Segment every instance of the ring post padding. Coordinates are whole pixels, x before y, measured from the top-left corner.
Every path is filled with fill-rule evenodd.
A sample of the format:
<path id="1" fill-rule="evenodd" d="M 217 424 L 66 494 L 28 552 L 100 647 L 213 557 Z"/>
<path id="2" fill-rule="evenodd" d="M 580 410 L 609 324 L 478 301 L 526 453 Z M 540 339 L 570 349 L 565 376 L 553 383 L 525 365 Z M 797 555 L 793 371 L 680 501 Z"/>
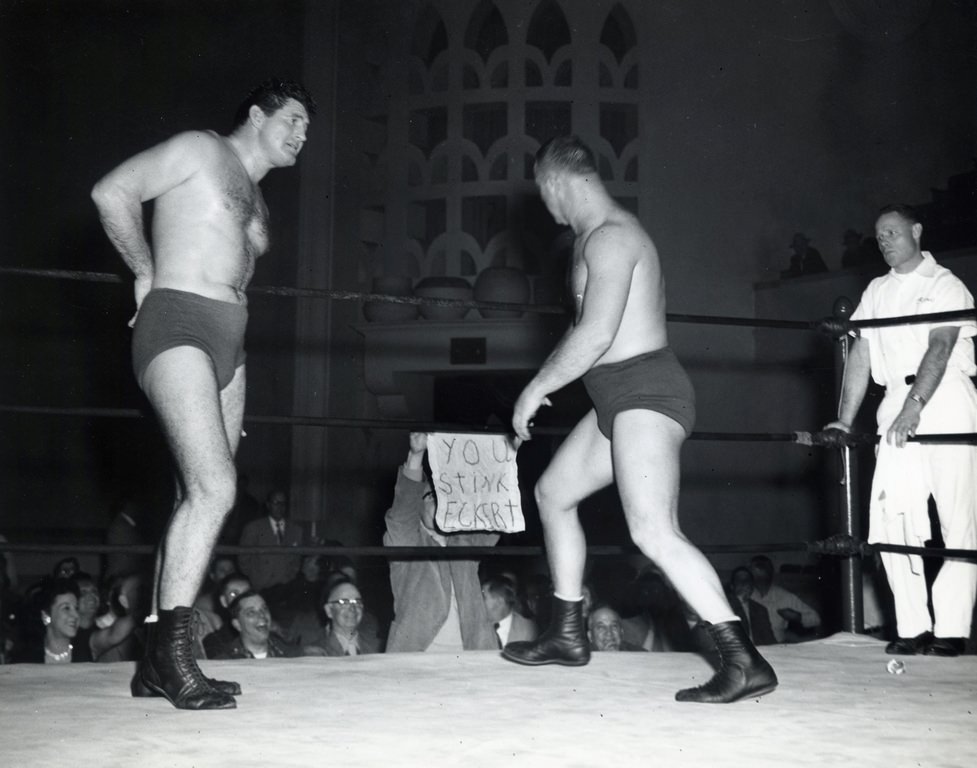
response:
<path id="1" fill-rule="evenodd" d="M 851 445 L 843 444 L 839 450 L 841 479 L 839 488 L 841 524 L 841 534 L 853 540 L 858 540 L 860 532 L 857 457 Z M 862 576 L 861 558 L 848 555 L 841 563 L 841 593 L 842 604 L 841 619 L 843 631 L 851 633 L 863 633 L 864 627 Z M 846 334 L 835 337 L 835 379 L 836 399 L 840 404 L 844 383 L 844 374 L 848 358 L 850 337 Z M 842 296 L 834 303 L 834 314 L 840 320 L 847 320 L 851 312 L 851 302 Z"/>

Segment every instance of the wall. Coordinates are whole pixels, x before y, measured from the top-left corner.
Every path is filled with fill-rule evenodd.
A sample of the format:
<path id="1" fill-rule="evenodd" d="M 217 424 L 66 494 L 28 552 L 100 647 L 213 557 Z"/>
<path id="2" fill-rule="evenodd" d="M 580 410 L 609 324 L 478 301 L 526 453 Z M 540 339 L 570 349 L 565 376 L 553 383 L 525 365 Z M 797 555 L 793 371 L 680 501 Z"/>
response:
<path id="1" fill-rule="evenodd" d="M 671 312 L 749 317 L 756 313 L 754 283 L 775 280 L 787 264 L 792 233 L 805 231 L 833 269 L 840 264 L 841 234 L 849 227 L 870 231 L 876 208 L 889 199 L 923 200 L 951 174 L 969 168 L 975 147 L 973 26 L 969 8 L 938 2 L 916 31 L 898 30 L 887 16 L 862 25 L 852 11 L 836 16 L 828 2 L 763 2 L 736 5 L 695 1 L 678 3 L 623 3 L 640 27 L 642 46 L 642 217 L 658 244 L 667 278 Z M 673 323 L 670 340 L 690 368 L 699 395 L 699 430 L 780 433 L 816 428 L 831 401 L 830 342 L 795 331 L 770 331 Z M 805 541 L 831 531 L 831 502 L 820 453 L 793 446 L 689 442 L 685 450 L 683 522 L 695 538 L 704 543 Z M 367 73 L 363 51 L 375 69 L 397 64 L 423 2 L 344 4 L 340 83 L 344 83 L 337 134 L 347 152 L 338 158 L 344 194 L 337 202 L 337 252 L 361 255 L 343 268 L 362 290 L 368 289 L 367 260 L 356 232 L 357 181 L 354 174 L 364 163 L 365 132 L 355 117 L 357 110 L 390 96 L 354 88 Z M 331 460 L 349 470 L 336 485 L 338 506 L 364 515 L 337 525 L 347 539 L 377 541 L 377 517 L 389 498 L 395 463 L 400 461 L 406 433 L 376 430 L 350 438 L 359 452 L 351 455 L 345 442 Z M 359 376 L 355 337 L 335 326 L 349 386 L 337 387 L 346 413 Z M 588 514 L 597 537 L 606 526 L 601 509 L 614 503 L 602 498 Z M 369 395 L 355 399 L 357 414 L 375 416 Z M 816 317 L 829 313 L 834 296 L 826 295 Z M 350 323 L 360 319 L 341 308 Z"/>
<path id="2" fill-rule="evenodd" d="M 890 199 L 923 200 L 951 174 L 970 168 L 975 152 L 975 28 L 972 4 L 937 2 L 917 30 L 874 39 L 894 18 L 859 25 L 854 2 L 802 0 L 625 2 L 640 29 L 642 52 L 642 218 L 657 241 L 668 282 L 669 309 L 673 312 L 753 316 L 756 282 L 770 281 L 786 266 L 792 233 L 805 231 L 833 269 L 839 264 L 841 233 L 850 226 L 868 232 L 877 207 Z M 3 263 L 123 272 L 99 228 L 87 194 L 93 180 L 124 156 L 185 127 L 221 126 L 245 89 L 271 71 L 303 72 L 309 64 L 303 2 L 178 2 L 154 4 L 6 2 L 0 29 L 2 124 Z M 295 252 L 329 261 L 313 278 L 345 290 L 368 290 L 370 277 L 358 232 L 358 210 L 367 195 L 366 155 L 375 149 L 378 125 L 362 122 L 363 107 L 392 95 L 366 89 L 369 73 L 395 62 L 422 2 L 339 1 L 338 33 L 325 32 L 315 44 L 336 47 L 335 105 L 316 122 L 335 132 L 335 153 L 303 157 L 334 163 L 332 197 L 319 214 L 331 218 L 332 232 L 310 236 L 308 190 L 300 207 L 300 186 L 324 184 L 290 172 L 269 175 L 266 186 L 275 234 L 275 251 L 260 262 L 255 284 L 302 285 L 312 272 L 296 270 Z M 12 362 L 0 371 L 4 402 L 140 406 L 128 370 L 125 288 L 2 278 L 2 345 Z M 105 505 L 123 478 L 162 461 L 146 421 L 108 426 L 103 421 L 2 416 L 4 440 L 0 496 L 6 529 L 28 529 L 38 520 L 85 529 L 102 523 Z M 693 538 L 704 543 L 795 540 L 817 537 L 824 527 L 824 469 L 818 456 L 795 448 L 688 444 L 682 519 Z M 825 351 L 798 347 L 798 335 L 778 332 L 773 353 L 753 330 L 672 324 L 672 342 L 689 366 L 699 394 L 700 431 L 781 431 L 814 428 L 809 404 L 831 401 L 818 370 Z M 296 414 L 292 340 L 317 322 L 329 333 L 326 403 L 305 399 L 315 413 L 367 418 L 379 416 L 362 379 L 362 340 L 350 327 L 363 319 L 357 302 L 333 301 L 315 317 L 297 320 L 293 301 L 255 297 L 252 308 L 250 413 Z M 323 533 L 350 543 L 376 544 L 406 441 L 405 429 L 331 430 L 322 475 L 292 481 L 318 484 L 325 491 L 304 497 L 302 515 L 321 519 Z M 252 476 L 258 494 L 292 466 L 293 431 L 285 427 L 256 427 L 242 446 L 240 465 Z M 596 536 L 623 536 L 609 500 L 601 498 L 587 513 Z"/>

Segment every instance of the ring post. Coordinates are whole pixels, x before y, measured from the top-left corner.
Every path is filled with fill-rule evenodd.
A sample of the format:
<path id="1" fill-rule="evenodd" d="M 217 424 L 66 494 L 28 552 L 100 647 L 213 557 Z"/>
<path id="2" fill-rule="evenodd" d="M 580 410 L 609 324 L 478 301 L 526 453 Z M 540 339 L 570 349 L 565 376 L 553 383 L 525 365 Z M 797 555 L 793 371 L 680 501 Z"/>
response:
<path id="1" fill-rule="evenodd" d="M 840 505 L 842 521 L 842 532 L 855 541 L 859 540 L 860 524 L 858 493 L 857 458 L 851 446 L 841 445 L 840 450 L 841 469 L 840 490 Z M 860 633 L 864 632 L 862 577 L 861 559 L 856 555 L 849 555 L 841 562 L 842 584 L 842 629 L 847 632 Z M 839 403 L 841 397 L 844 375 L 849 349 L 849 335 L 843 334 L 837 338 L 835 353 L 836 393 Z M 852 301 L 846 297 L 839 297 L 834 304 L 833 310 L 836 318 L 847 319 L 853 311 Z"/>

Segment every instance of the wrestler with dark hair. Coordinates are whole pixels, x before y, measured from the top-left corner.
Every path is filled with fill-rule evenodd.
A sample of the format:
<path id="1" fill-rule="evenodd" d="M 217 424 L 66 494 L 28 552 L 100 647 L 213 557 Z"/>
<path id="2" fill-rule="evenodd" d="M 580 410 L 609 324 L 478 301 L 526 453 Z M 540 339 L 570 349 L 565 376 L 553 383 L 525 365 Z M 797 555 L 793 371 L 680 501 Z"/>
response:
<path id="1" fill-rule="evenodd" d="M 97 183 L 91 193 L 109 238 L 135 276 L 136 314 L 133 318 L 133 360 L 137 381 L 155 410 L 176 463 L 179 489 L 177 504 L 160 546 L 146 654 L 137 669 L 131 688 L 134 696 L 161 695 L 181 709 L 233 709 L 238 684 L 205 678 L 193 658 L 191 640 L 192 605 L 202 583 L 212 551 L 236 493 L 235 456 L 241 434 L 245 395 L 244 333 L 248 315 L 245 289 L 253 274 L 256 260 L 268 247 L 268 213 L 258 184 L 271 169 L 294 165 L 305 141 L 314 102 L 301 85 L 276 78 L 256 89 L 245 102 L 242 118 L 228 137 L 211 131 L 186 131 L 124 161 Z M 144 233 L 142 203 L 155 200 L 151 244 Z"/>

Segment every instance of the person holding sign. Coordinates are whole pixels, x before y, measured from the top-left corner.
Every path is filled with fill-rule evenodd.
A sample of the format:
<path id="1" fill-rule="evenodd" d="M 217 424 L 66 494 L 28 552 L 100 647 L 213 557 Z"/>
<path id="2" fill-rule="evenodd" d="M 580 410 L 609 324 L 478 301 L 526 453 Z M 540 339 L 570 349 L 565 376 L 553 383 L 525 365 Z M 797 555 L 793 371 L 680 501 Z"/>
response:
<path id="1" fill-rule="evenodd" d="M 394 614 L 387 641 L 386 652 L 492 650 L 498 648 L 495 630 L 484 605 L 476 560 L 450 559 L 429 560 L 413 557 L 405 560 L 390 559 L 389 565 Z M 384 546 L 441 546 L 445 547 L 494 546 L 500 537 L 498 532 L 442 533 L 435 521 L 436 503 L 434 490 L 424 473 L 424 463 L 428 445 L 428 434 L 415 432 L 410 434 L 408 457 L 399 469 L 393 502 L 385 517 L 386 530 L 383 538 Z"/>
<path id="2" fill-rule="evenodd" d="M 544 203 L 558 224 L 569 225 L 576 236 L 569 280 L 575 299 L 575 320 L 515 403 L 512 424 L 518 439 L 529 440 L 532 419 L 540 407 L 552 404 L 547 396 L 581 377 L 594 405 L 561 445 L 535 487 L 554 586 L 553 615 L 547 630 L 534 642 L 509 643 L 503 650 L 503 657 L 526 666 L 553 663 L 576 666 L 589 663 L 590 650 L 581 612 L 581 592 L 587 545 L 577 512 L 579 502 L 615 481 L 632 537 L 643 553 L 654 561 L 704 623 L 720 655 L 719 671 L 704 685 L 677 692 L 678 701 L 724 703 L 771 692 L 777 685 L 776 673 L 757 651 L 726 598 L 720 580 L 708 560 L 681 532 L 677 518 L 680 450 L 694 423 L 694 393 L 687 375 L 668 346 L 663 278 L 655 246 L 636 218 L 615 203 L 600 179 L 593 154 L 576 136 L 560 136 L 544 144 L 536 154 L 535 179 Z"/>

